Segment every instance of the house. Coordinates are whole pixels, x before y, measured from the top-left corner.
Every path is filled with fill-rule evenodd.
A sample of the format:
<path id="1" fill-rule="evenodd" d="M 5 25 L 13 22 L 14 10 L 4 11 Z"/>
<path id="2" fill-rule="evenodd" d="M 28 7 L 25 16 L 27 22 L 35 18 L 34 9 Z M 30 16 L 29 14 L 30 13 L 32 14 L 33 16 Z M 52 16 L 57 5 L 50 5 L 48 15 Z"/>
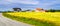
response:
<path id="1" fill-rule="evenodd" d="M 45 12 L 45 10 L 41 8 L 36 8 L 35 12 Z"/>
<path id="2" fill-rule="evenodd" d="M 21 11 L 21 8 L 13 8 L 13 10 L 17 12 Z"/>

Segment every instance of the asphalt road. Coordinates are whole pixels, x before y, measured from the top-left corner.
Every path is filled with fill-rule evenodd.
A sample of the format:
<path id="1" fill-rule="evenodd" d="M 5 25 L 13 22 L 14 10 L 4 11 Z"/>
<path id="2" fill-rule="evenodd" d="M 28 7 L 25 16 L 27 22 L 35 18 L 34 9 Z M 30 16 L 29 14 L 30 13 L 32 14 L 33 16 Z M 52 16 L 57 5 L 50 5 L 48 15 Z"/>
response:
<path id="1" fill-rule="evenodd" d="M 10 19 L 3 16 L 2 17 L 2 13 L 0 13 L 0 26 L 32 26 L 32 25 L 21 22 L 18 22 Z"/>

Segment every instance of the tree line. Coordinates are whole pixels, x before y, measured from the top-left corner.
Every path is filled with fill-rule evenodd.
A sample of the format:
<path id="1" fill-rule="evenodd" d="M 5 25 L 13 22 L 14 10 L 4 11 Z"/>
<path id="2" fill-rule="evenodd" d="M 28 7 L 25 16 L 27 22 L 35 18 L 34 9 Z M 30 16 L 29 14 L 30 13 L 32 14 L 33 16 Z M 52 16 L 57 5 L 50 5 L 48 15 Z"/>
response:
<path id="1" fill-rule="evenodd" d="M 57 10 L 52 9 L 48 10 L 48 12 L 60 12 L 60 10 Z"/>

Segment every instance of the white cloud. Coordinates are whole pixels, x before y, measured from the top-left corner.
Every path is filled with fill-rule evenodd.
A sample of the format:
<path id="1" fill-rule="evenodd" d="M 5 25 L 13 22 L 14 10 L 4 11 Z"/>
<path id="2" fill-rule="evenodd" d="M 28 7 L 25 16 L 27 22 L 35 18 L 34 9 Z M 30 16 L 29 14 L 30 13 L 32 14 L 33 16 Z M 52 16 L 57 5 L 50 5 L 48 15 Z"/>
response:
<path id="1" fill-rule="evenodd" d="M 42 7 L 42 8 L 51 8 L 52 7 L 53 8 L 54 6 L 53 5 L 55 5 L 55 4 L 60 4 L 60 0 L 43 0 L 41 1 L 39 0 L 38 2 L 37 0 L 2 0 L 0 1 L 0 4 L 3 4 L 10 7 L 12 6 L 14 7 L 14 4 L 19 7 L 19 5 L 18 4 L 24 4 L 22 5 L 24 7 L 23 5 L 25 5 L 25 4 L 30 4 L 31 6 L 28 5 L 28 6 L 25 6 L 25 7 L 35 7 L 36 8 L 36 7 Z M 12 4 L 9 6 L 9 4 Z M 34 6 L 31 5 L 34 5 Z M 53 7 L 52 6 L 53 6 Z M 58 6 L 57 7 L 58 7 Z"/>
<path id="2" fill-rule="evenodd" d="M 52 1 L 47 1 L 43 2 L 43 1 L 39 3 L 41 4 L 37 5 L 37 7 L 48 8 L 53 8 L 55 6 L 51 7 L 53 6 L 51 5 L 60 4 L 60 0 L 53 0 L 55 1 L 50 0 Z"/>
<path id="3" fill-rule="evenodd" d="M 10 4 L 15 3 L 26 4 L 33 4 L 34 5 L 39 4 L 39 1 L 35 0 L 1 0 L 1 3 L 4 4 Z"/>

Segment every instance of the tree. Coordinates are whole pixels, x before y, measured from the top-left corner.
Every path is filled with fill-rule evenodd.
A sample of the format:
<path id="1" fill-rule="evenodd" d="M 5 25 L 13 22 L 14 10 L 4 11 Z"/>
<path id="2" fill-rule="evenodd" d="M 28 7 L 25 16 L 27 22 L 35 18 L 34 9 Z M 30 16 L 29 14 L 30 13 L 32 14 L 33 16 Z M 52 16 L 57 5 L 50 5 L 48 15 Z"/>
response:
<path id="1" fill-rule="evenodd" d="M 35 10 L 32 10 L 32 12 L 35 12 Z"/>
<path id="2" fill-rule="evenodd" d="M 51 12 L 55 12 L 55 10 L 53 9 L 51 9 L 47 11 Z"/>
<path id="3" fill-rule="evenodd" d="M 26 11 L 30 11 L 29 8 L 28 10 L 24 10 Z"/>

